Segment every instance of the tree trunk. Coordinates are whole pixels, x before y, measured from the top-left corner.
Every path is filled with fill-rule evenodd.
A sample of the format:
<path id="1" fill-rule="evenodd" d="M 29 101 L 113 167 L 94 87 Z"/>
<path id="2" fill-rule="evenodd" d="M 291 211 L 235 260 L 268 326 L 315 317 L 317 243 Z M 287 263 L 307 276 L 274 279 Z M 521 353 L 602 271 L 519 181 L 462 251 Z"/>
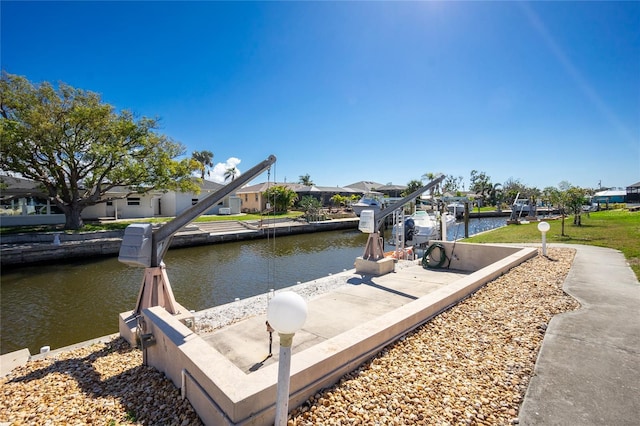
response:
<path id="1" fill-rule="evenodd" d="M 565 237 L 565 216 L 566 215 L 562 214 L 562 220 L 561 225 L 562 223 L 561 230 L 561 236 Z"/>
<path id="2" fill-rule="evenodd" d="M 64 210 L 65 216 L 65 229 L 72 230 L 78 230 L 82 228 L 84 224 L 81 215 L 82 209 L 77 204 L 73 204 L 70 206 L 65 206 Z"/>

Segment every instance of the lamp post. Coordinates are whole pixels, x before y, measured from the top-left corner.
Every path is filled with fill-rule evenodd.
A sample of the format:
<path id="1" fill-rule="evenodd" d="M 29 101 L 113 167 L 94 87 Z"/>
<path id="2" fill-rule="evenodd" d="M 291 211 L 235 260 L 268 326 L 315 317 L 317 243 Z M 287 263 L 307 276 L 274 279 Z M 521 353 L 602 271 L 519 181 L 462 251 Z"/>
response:
<path id="1" fill-rule="evenodd" d="M 544 256 L 547 256 L 546 241 L 546 233 L 549 231 L 550 227 L 549 223 L 542 221 L 538 224 L 537 229 L 541 232 L 542 236 L 542 251 Z"/>
<path id="2" fill-rule="evenodd" d="M 307 316 L 307 305 L 303 298 L 299 295 L 290 291 L 285 291 L 276 295 L 270 302 L 267 311 L 267 318 L 270 325 L 278 332 L 280 341 L 276 407 L 275 426 L 279 426 L 286 425 L 287 421 L 289 396 L 292 339 L 295 333 L 303 326 Z"/>

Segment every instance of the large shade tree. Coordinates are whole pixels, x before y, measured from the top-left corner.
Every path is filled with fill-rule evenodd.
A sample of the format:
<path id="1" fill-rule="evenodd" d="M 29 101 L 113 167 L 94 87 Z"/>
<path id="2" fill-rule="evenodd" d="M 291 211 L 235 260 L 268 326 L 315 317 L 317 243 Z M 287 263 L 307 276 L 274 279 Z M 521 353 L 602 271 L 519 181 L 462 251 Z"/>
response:
<path id="1" fill-rule="evenodd" d="M 61 83 L 55 88 L 48 82 L 35 85 L 23 77 L 3 72 L 0 81 L 0 169 L 15 173 L 40 183 L 49 200 L 64 212 L 66 218 L 65 229 L 79 229 L 84 225 L 80 213 L 88 206 L 158 189 L 168 189 L 198 192 L 199 187 L 191 176 L 199 165 L 191 159 L 176 160 L 185 153 L 182 145 L 157 132 L 157 119 L 137 118 L 127 111 L 116 112 L 112 106 L 102 102 L 100 95 Z M 106 193 L 115 187 L 126 188 L 116 197 Z"/>

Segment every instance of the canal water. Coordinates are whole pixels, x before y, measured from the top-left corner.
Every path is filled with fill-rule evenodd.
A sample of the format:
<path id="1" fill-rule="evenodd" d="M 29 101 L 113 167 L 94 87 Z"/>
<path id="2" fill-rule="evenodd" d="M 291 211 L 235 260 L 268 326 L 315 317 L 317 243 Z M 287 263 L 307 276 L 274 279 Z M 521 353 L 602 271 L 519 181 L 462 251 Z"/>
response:
<path id="1" fill-rule="evenodd" d="M 118 331 L 118 314 L 134 308 L 143 275 L 143 269 L 125 266 L 114 257 L 68 262 L 42 266 L 28 266 L 2 271 L 0 307 L 0 353 L 4 354 L 27 347 L 32 353 L 38 353 L 42 346 L 49 345 L 53 349 L 113 333 Z M 367 235 L 355 230 L 325 232 L 211 245 L 170 250 L 165 257 L 169 279 L 177 301 L 185 307 L 196 311 L 231 302 L 236 298 L 246 298 L 275 289 L 280 289 L 353 268 L 355 259 L 363 254 Z M 470 235 L 505 225 L 506 218 L 470 219 Z M 448 229 L 448 240 L 464 237 L 464 223 Z"/>

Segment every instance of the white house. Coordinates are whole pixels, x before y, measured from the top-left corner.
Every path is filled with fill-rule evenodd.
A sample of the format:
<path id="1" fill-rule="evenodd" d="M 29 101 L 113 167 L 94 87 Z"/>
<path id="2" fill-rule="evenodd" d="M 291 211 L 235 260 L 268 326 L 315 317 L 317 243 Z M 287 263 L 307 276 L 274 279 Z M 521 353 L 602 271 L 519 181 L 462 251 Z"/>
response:
<path id="1" fill-rule="evenodd" d="M 90 206 L 84 209 L 82 213 L 83 220 L 126 219 L 153 217 L 174 217 L 222 187 L 221 184 L 204 180 L 201 185 L 201 190 L 200 194 L 169 191 L 153 191 L 142 194 L 132 194 L 127 197 Z M 4 185 L 0 190 L 0 226 L 11 226 L 53 224 L 65 224 L 64 214 L 47 200 L 46 195 L 41 191 L 37 182 L 27 179 L 9 176 L 2 176 L 0 180 Z M 233 214 L 240 213 L 240 198 L 236 196 L 228 196 L 203 214 Z M 128 192 L 124 187 L 113 189 L 106 193 L 106 198 L 125 196 Z"/>

